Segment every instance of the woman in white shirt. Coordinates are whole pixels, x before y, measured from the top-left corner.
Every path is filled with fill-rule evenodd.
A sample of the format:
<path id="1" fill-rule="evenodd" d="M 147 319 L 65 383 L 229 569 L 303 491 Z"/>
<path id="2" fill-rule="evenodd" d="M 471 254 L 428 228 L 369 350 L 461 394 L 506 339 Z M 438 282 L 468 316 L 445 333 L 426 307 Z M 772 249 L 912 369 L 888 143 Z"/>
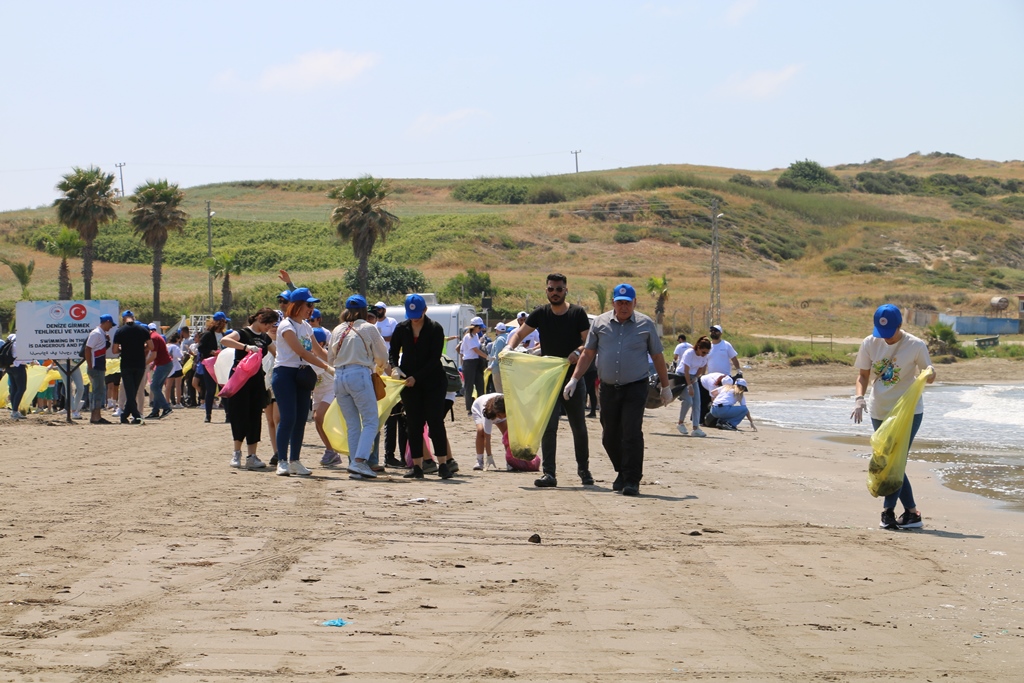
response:
<path id="1" fill-rule="evenodd" d="M 480 344 L 479 337 L 484 327 L 483 319 L 475 317 L 471 320 L 469 328 L 460 345 L 463 358 L 463 373 L 465 389 L 464 395 L 467 414 L 472 414 L 473 397 L 474 387 L 478 396 L 485 394 L 484 373 L 487 361 L 487 354 Z"/>
<path id="2" fill-rule="evenodd" d="M 710 411 L 711 415 L 717 419 L 720 426 L 726 425 L 722 428 L 736 430 L 740 422 L 746 417 L 754 431 L 757 431 L 745 402 L 745 394 L 748 390 L 747 382 L 743 379 L 737 379 L 733 385 L 721 386 L 716 392 Z"/>
<path id="3" fill-rule="evenodd" d="M 340 324 L 333 330 L 329 344 L 328 359 L 334 370 L 334 384 L 335 398 L 345 420 L 350 458 L 347 471 L 365 478 L 376 478 L 376 473 L 367 462 L 379 429 L 379 419 L 377 401 L 371 375 L 379 367 L 386 368 L 388 361 L 388 350 L 377 328 L 367 321 L 367 303 L 363 295 L 348 296 Z"/>
<path id="4" fill-rule="evenodd" d="M 180 338 L 177 332 L 174 332 L 168 340 L 167 349 L 168 353 L 171 358 L 173 363 L 171 372 L 164 386 L 165 395 L 168 403 L 173 408 L 182 408 L 184 401 L 182 397 L 183 374 L 182 369 L 183 354 L 180 345 Z"/>
<path id="5" fill-rule="evenodd" d="M 693 347 L 685 350 L 677 369 L 677 374 L 682 375 L 686 385 L 686 389 L 680 396 L 681 407 L 677 427 L 678 431 L 684 435 L 688 434 L 685 424 L 686 413 L 690 411 L 693 430 L 689 433 L 695 437 L 704 437 L 705 433 L 700 428 L 700 394 L 697 383 L 707 364 L 707 356 L 711 348 L 711 341 L 706 336 L 702 336 Z"/>
<path id="6" fill-rule="evenodd" d="M 296 475 L 309 476 L 312 472 L 302 464 L 299 459 L 306 423 L 310 407 L 311 393 L 316 381 L 316 374 L 311 366 L 323 367 L 333 374 L 334 370 L 327 362 L 326 351 L 318 344 L 314 344 L 312 328 L 307 320 L 314 306 L 321 301 L 313 296 L 308 288 L 299 288 L 291 292 L 284 319 L 278 327 L 277 353 L 272 376 L 272 388 L 278 406 L 279 416 L 277 431 L 278 460 L 276 474 L 282 476 Z"/>

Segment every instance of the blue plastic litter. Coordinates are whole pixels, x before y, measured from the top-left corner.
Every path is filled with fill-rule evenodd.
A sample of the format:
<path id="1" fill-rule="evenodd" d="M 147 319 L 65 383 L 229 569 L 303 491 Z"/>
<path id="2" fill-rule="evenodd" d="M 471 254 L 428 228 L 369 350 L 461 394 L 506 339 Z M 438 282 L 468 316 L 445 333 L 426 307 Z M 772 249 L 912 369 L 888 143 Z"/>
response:
<path id="1" fill-rule="evenodd" d="M 334 619 L 323 622 L 322 626 L 333 627 L 341 627 L 347 625 L 347 623 L 344 619 L 338 618 L 339 619 Z"/>

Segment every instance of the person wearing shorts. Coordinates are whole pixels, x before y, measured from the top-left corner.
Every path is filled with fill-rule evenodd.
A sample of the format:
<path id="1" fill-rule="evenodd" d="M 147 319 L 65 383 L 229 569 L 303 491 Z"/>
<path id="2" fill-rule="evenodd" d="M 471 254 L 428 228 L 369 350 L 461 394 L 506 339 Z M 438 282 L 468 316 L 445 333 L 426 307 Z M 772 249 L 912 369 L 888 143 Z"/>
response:
<path id="1" fill-rule="evenodd" d="M 109 331 L 114 328 L 115 324 L 113 317 L 108 314 L 100 315 L 100 324 L 90 332 L 86 345 L 86 358 L 87 370 L 90 382 L 91 413 L 90 424 L 113 424 L 101 416 L 101 412 L 105 404 L 106 391 L 106 355 L 110 344 Z"/>
<path id="2" fill-rule="evenodd" d="M 471 409 L 471 416 L 476 425 L 476 464 L 473 470 L 481 470 L 485 469 L 484 458 L 486 453 L 486 468 L 496 469 L 492 453 L 491 436 L 493 427 L 496 423 L 503 436 L 507 430 L 504 397 L 502 393 L 491 393 L 478 397 L 473 403 Z"/>
<path id="3" fill-rule="evenodd" d="M 314 411 L 314 423 L 325 449 L 320 462 L 321 466 L 337 466 L 343 463 L 341 455 L 335 451 L 323 428 L 324 419 L 331 404 L 335 399 L 334 379 L 320 368 L 314 368 L 317 372 L 317 383 L 312 393 L 312 404 Z M 321 326 L 313 326 L 313 334 L 316 342 L 326 350 L 330 337 L 330 332 Z M 314 308 L 314 317 L 318 322 L 320 312 Z M 313 316 L 310 320 L 312 326 Z"/>

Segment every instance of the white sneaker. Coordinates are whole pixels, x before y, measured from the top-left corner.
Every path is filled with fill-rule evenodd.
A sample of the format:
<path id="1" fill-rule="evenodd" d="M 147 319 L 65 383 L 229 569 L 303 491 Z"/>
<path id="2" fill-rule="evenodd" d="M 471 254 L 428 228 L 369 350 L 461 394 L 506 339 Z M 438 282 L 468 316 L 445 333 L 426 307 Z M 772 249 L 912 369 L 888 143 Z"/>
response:
<path id="1" fill-rule="evenodd" d="M 240 452 L 235 452 L 232 457 L 230 463 L 230 467 L 235 468 L 241 468 L 242 466 L 241 460 L 241 456 Z"/>
<path id="2" fill-rule="evenodd" d="M 677 425 L 677 429 L 681 435 L 687 436 L 689 433 L 687 429 L 684 424 L 681 423 Z"/>
<path id="3" fill-rule="evenodd" d="M 477 471 L 485 469 L 484 468 L 484 464 L 482 456 L 481 458 L 478 458 L 476 464 L 473 468 L 473 470 Z"/>
<path id="4" fill-rule="evenodd" d="M 246 459 L 244 469 L 262 469 L 267 467 L 266 463 L 262 461 L 255 455 L 249 455 Z"/>
<path id="5" fill-rule="evenodd" d="M 19 420 L 26 419 L 25 416 L 18 411 L 12 411 L 11 416 L 13 420 Z"/>
<path id="6" fill-rule="evenodd" d="M 115 408 L 113 413 L 113 417 L 120 417 L 122 414 L 122 410 L 120 407 L 116 407 L 118 408 Z"/>
<path id="7" fill-rule="evenodd" d="M 288 463 L 285 461 L 281 461 L 279 460 L 276 471 L 276 475 L 281 476 L 289 476 L 291 472 Z"/>
<path id="8" fill-rule="evenodd" d="M 299 461 L 292 461 L 288 463 L 288 470 L 290 475 L 309 476 L 313 473 Z"/>
<path id="9" fill-rule="evenodd" d="M 80 420 L 82 417 L 81 413 L 77 411 L 73 411 L 71 414 L 72 419 Z"/>
<path id="10" fill-rule="evenodd" d="M 347 471 L 353 474 L 358 474 L 364 479 L 369 479 L 376 478 L 377 474 L 371 468 L 367 462 L 354 461 L 347 467 Z"/>
<path id="11" fill-rule="evenodd" d="M 691 436 L 696 437 L 704 437 L 707 435 L 699 428 L 694 428 L 691 433 Z"/>

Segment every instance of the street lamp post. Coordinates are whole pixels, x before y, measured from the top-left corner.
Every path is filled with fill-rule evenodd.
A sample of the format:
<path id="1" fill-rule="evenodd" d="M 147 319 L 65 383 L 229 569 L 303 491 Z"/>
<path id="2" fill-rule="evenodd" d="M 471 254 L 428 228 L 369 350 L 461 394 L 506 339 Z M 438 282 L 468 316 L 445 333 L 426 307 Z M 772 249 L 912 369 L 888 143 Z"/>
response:
<path id="1" fill-rule="evenodd" d="M 710 324 L 721 324 L 721 304 L 719 248 L 718 221 L 724 214 L 718 212 L 718 201 L 713 199 L 712 208 L 712 255 L 711 278 Z"/>
<path id="2" fill-rule="evenodd" d="M 208 259 L 212 259 L 212 216 L 216 214 L 211 209 L 211 203 L 208 199 L 206 203 L 208 241 Z M 209 310 L 213 310 L 214 306 L 213 299 L 213 270 L 212 265 L 208 267 L 209 301 Z"/>

